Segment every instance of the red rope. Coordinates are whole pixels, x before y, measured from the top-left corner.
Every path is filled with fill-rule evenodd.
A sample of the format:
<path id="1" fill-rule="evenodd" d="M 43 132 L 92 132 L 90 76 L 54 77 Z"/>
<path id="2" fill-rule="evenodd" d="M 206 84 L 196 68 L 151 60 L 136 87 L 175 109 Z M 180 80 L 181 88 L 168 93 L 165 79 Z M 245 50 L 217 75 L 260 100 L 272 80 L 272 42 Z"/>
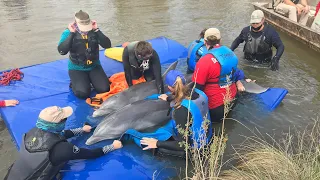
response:
<path id="1" fill-rule="evenodd" d="M 317 16 L 318 12 L 319 14 L 320 4 L 320 0 L 316 7 L 316 11 L 315 16 Z"/>
<path id="2" fill-rule="evenodd" d="M 5 86 L 9 85 L 12 81 L 19 81 L 23 78 L 24 74 L 17 68 L 18 69 L 14 69 L 9 72 L 3 72 L 1 76 L 0 77 L 0 85 L 4 85 Z"/>

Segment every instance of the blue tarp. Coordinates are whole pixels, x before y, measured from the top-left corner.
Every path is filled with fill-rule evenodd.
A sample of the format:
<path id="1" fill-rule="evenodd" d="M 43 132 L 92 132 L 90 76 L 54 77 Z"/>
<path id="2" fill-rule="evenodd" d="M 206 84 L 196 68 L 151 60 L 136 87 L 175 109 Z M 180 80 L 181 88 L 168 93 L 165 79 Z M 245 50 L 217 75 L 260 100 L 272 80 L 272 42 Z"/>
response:
<path id="1" fill-rule="evenodd" d="M 56 61 L 22 68 L 20 69 L 24 74 L 23 80 L 9 86 L 2 86 L 0 89 L 0 99 L 17 99 L 21 102 L 18 106 L 1 108 L 0 111 L 9 131 L 13 138 L 18 148 L 20 146 L 22 135 L 29 130 L 34 127 L 39 113 L 44 108 L 50 106 L 71 106 L 74 110 L 74 114 L 68 119 L 67 128 L 75 128 L 81 126 L 86 122 L 87 116 L 92 114 L 93 110 L 84 100 L 77 99 L 69 88 L 70 81 L 67 67 L 68 59 L 64 59 Z M 100 179 L 103 177 L 107 179 L 152 179 L 155 174 L 159 179 L 164 179 L 174 175 L 171 169 L 163 169 L 172 166 L 171 163 L 153 156 L 149 153 L 145 153 L 134 144 L 130 144 L 121 149 L 94 160 L 86 160 L 70 161 L 63 170 L 63 175 L 64 179 Z M 158 37 L 149 41 L 160 56 L 161 64 L 171 63 L 180 58 L 186 58 L 187 54 L 187 49 L 179 43 L 164 37 Z M 115 73 L 123 71 L 122 63 L 115 61 L 104 56 L 104 49 L 100 53 L 101 65 L 109 77 Z M 113 141 L 105 141 L 89 147 L 84 144 L 89 135 L 71 139 L 71 142 L 81 147 L 93 148 L 102 146 L 110 143 Z M 157 172 L 161 172 L 159 176 Z"/>

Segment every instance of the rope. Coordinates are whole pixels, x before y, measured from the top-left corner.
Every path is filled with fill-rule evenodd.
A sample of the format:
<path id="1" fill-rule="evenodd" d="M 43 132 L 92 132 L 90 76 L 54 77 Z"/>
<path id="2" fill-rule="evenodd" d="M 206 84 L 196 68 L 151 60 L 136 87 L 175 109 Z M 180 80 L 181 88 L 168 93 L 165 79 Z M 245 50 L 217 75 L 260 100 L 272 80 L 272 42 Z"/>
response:
<path id="1" fill-rule="evenodd" d="M 21 80 L 24 76 L 24 75 L 20 70 L 20 69 L 16 68 L 18 69 L 14 69 L 9 72 L 3 72 L 1 76 L 0 77 L 0 85 L 6 86 L 11 84 L 13 80 L 14 81 L 21 81 Z"/>

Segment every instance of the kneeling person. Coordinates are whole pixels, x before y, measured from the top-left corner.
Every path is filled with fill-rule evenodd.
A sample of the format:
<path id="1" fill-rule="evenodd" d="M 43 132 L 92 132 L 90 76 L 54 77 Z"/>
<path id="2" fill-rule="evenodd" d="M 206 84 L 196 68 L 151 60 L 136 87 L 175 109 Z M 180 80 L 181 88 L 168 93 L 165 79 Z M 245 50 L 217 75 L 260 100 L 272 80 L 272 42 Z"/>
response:
<path id="1" fill-rule="evenodd" d="M 156 51 L 152 48 L 151 44 L 145 41 L 135 41 L 137 42 L 132 42 L 124 49 L 122 59 L 126 80 L 129 87 L 133 85 L 132 80 L 134 79 L 138 79 L 143 76 L 147 82 L 148 81 L 155 80 L 156 85 L 160 94 L 164 93 L 162 77 L 161 76 L 161 69 L 160 60 L 158 55 Z"/>

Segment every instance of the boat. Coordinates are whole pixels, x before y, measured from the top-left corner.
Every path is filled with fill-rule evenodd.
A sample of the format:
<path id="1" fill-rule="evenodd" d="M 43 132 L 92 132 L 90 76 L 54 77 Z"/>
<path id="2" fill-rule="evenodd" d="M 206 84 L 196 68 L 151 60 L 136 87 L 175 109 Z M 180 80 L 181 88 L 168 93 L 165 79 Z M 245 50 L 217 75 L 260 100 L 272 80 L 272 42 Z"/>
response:
<path id="1" fill-rule="evenodd" d="M 310 17 L 308 21 L 307 26 L 304 26 L 298 23 L 293 21 L 286 17 L 286 14 L 281 14 L 275 11 L 273 8 L 271 3 L 267 3 L 256 2 L 252 3 L 252 4 L 256 10 L 260 10 L 263 11 L 267 22 L 272 25 L 276 27 L 282 31 L 293 37 L 299 41 L 306 44 L 312 49 L 318 52 L 320 52 L 320 33 L 318 33 L 314 30 L 310 28 L 312 23 L 314 19 L 314 17 Z M 315 9 L 313 6 L 311 9 Z"/>
<path id="2" fill-rule="evenodd" d="M 70 80 L 68 74 L 68 58 L 21 68 L 19 69 L 25 74 L 22 80 L 8 86 L 2 86 L 0 89 L 0 99 L 18 99 L 21 103 L 14 107 L 8 107 L 0 108 L 1 115 L 16 146 L 19 150 L 23 135 L 35 126 L 40 111 L 49 106 L 70 106 L 74 109 L 74 113 L 68 120 L 66 124 L 66 129 L 81 127 L 87 122 L 87 117 L 93 113 L 93 109 L 83 100 L 76 98 L 69 87 Z M 176 167 L 172 158 L 161 158 L 153 156 L 151 152 L 147 151 L 142 151 L 141 148 L 133 144 L 124 144 L 124 147 L 99 158 L 90 160 L 81 160 L 69 161 L 61 171 L 62 178 L 69 180 L 123 179 L 128 179 L 132 180 L 139 179 L 168 179 L 177 176 L 177 170 L 171 167 Z M 158 37 L 147 41 L 149 41 L 157 52 L 160 58 L 160 63 L 164 67 L 171 63 L 176 61 L 185 60 L 187 56 L 187 48 L 175 41 L 164 37 Z M 257 96 L 271 109 L 276 108 L 281 102 L 287 93 L 287 90 L 280 88 L 270 88 L 265 92 Z M 100 57 L 101 64 L 108 77 L 116 73 L 123 71 L 123 66 L 121 62 L 109 58 L 104 55 L 105 50 L 100 50 Z M 85 143 L 92 133 L 88 134 L 70 139 L 70 142 L 82 148 L 88 148 L 92 149 L 112 143 L 112 140 L 103 141 L 88 147 Z M 185 161 L 181 160 L 180 165 Z"/>

